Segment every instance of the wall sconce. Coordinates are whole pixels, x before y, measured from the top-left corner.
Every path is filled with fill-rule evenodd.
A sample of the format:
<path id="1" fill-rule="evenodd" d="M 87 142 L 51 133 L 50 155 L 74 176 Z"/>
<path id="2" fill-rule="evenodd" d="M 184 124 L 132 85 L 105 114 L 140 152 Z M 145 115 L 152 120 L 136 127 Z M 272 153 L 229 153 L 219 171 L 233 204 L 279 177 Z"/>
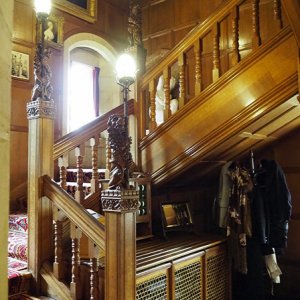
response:
<path id="1" fill-rule="evenodd" d="M 39 99 L 48 101 L 52 101 L 52 96 L 53 88 L 50 81 L 52 74 L 50 68 L 48 64 L 48 59 L 50 58 L 51 52 L 48 48 L 45 48 L 44 42 L 44 38 L 45 24 L 48 17 L 50 13 L 51 7 L 51 0 L 35 0 L 34 4 L 37 18 L 37 38 L 38 36 L 36 52 L 34 59 L 34 79 L 35 81 L 32 93 L 31 102 Z"/>

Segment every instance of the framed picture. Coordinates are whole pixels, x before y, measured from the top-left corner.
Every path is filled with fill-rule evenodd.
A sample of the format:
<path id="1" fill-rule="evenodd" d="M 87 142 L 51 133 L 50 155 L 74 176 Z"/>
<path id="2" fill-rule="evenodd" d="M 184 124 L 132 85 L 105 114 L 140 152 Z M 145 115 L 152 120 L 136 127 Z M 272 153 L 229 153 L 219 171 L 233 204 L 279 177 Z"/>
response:
<path id="1" fill-rule="evenodd" d="M 29 80 L 29 54 L 27 54 L 15 51 L 12 51 L 12 57 L 11 72 L 11 76 L 14 78 L 26 80 Z"/>
<path id="2" fill-rule="evenodd" d="M 55 48 L 59 48 L 64 45 L 63 44 L 63 28 L 64 18 L 62 17 L 58 17 L 54 15 L 50 15 L 44 22 L 43 26 L 41 26 L 40 31 L 40 35 L 43 34 L 44 40 L 47 45 Z"/>
<path id="3" fill-rule="evenodd" d="M 163 225 L 163 231 L 165 237 L 167 231 L 181 230 L 185 231 L 190 231 L 192 228 L 193 222 L 188 202 L 174 202 L 169 201 L 161 203 L 161 209 Z"/>
<path id="4" fill-rule="evenodd" d="M 97 0 L 54 0 L 52 5 L 58 9 L 59 9 L 86 21 L 93 23 L 97 20 Z"/>

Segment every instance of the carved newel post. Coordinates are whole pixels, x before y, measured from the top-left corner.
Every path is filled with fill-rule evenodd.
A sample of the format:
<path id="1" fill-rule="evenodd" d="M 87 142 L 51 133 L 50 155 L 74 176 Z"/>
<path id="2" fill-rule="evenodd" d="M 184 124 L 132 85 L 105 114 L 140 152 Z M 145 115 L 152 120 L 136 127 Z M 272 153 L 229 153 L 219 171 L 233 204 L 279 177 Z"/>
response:
<path id="1" fill-rule="evenodd" d="M 45 49 L 42 36 L 38 43 L 34 60 L 34 71 L 35 81 L 31 99 L 27 104 L 27 116 L 29 121 L 28 148 L 28 216 L 29 228 L 28 251 L 28 267 L 32 272 L 35 282 L 34 288 L 38 291 L 40 286 L 39 272 L 43 261 L 49 259 L 53 242 L 50 233 L 52 227 L 51 208 L 49 201 L 46 197 L 42 197 L 42 187 L 41 176 L 45 174 L 53 176 L 53 151 L 55 106 L 51 96 L 52 92 L 51 80 L 51 72 L 48 63 L 50 55 L 49 49 Z M 42 34 L 42 24 L 49 14 L 45 11 L 39 12 L 37 11 L 37 31 Z M 46 4 L 47 0 L 42 3 Z"/>
<path id="2" fill-rule="evenodd" d="M 124 116 L 113 115 L 109 118 L 108 125 L 108 143 L 111 150 L 111 170 L 108 190 L 102 191 L 101 195 L 103 212 L 105 212 L 106 227 L 105 294 L 105 300 L 134 300 L 136 293 L 136 213 L 138 206 L 139 194 L 135 189 L 131 189 L 129 185 L 129 178 L 130 170 L 134 165 L 130 151 L 131 138 L 128 135 L 128 126 L 127 105 L 128 91 L 129 85 L 133 83 L 135 78 L 135 70 L 133 74 L 118 76 L 118 83 L 123 87 L 124 105 Z M 130 71 L 125 62 L 121 64 L 126 72 Z"/>

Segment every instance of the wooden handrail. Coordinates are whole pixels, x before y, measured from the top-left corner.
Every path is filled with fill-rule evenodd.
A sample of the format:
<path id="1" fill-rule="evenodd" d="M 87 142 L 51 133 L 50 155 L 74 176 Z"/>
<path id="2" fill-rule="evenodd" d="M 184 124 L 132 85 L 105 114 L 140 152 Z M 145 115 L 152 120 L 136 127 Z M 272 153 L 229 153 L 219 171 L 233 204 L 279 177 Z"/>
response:
<path id="1" fill-rule="evenodd" d="M 83 126 L 79 129 L 69 133 L 61 138 L 55 142 L 53 152 L 53 160 L 58 159 L 60 156 L 69 151 L 84 143 L 98 134 L 106 130 L 109 116 L 116 114 L 123 114 L 123 104 L 100 116 L 94 120 Z M 127 102 L 127 107 L 129 115 L 134 113 L 134 100 L 132 99 Z"/>
<path id="2" fill-rule="evenodd" d="M 89 214 L 84 208 L 56 184 L 48 175 L 43 175 L 43 194 L 49 198 L 59 209 L 63 211 L 66 216 L 83 231 L 85 235 L 89 238 L 98 246 L 103 250 L 105 249 L 105 231 L 101 223 L 91 216 Z"/>

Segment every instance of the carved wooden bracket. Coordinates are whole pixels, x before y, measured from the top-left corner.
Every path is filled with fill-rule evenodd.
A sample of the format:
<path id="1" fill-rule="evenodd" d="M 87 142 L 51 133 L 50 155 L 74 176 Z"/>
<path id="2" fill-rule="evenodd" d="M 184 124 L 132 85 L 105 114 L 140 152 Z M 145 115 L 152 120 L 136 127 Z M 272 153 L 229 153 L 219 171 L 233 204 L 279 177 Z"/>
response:
<path id="1" fill-rule="evenodd" d="M 137 210 L 138 206 L 139 198 L 139 192 L 135 190 L 106 190 L 101 192 L 101 198 L 103 211 L 110 211 L 124 213 L 124 212 L 133 211 Z"/>
<path id="2" fill-rule="evenodd" d="M 53 100 L 49 101 L 42 100 L 40 97 L 38 100 L 28 102 L 27 105 L 27 117 L 30 121 L 30 119 L 43 118 L 54 119 L 55 117 L 55 113 L 56 109 L 55 104 Z"/>

